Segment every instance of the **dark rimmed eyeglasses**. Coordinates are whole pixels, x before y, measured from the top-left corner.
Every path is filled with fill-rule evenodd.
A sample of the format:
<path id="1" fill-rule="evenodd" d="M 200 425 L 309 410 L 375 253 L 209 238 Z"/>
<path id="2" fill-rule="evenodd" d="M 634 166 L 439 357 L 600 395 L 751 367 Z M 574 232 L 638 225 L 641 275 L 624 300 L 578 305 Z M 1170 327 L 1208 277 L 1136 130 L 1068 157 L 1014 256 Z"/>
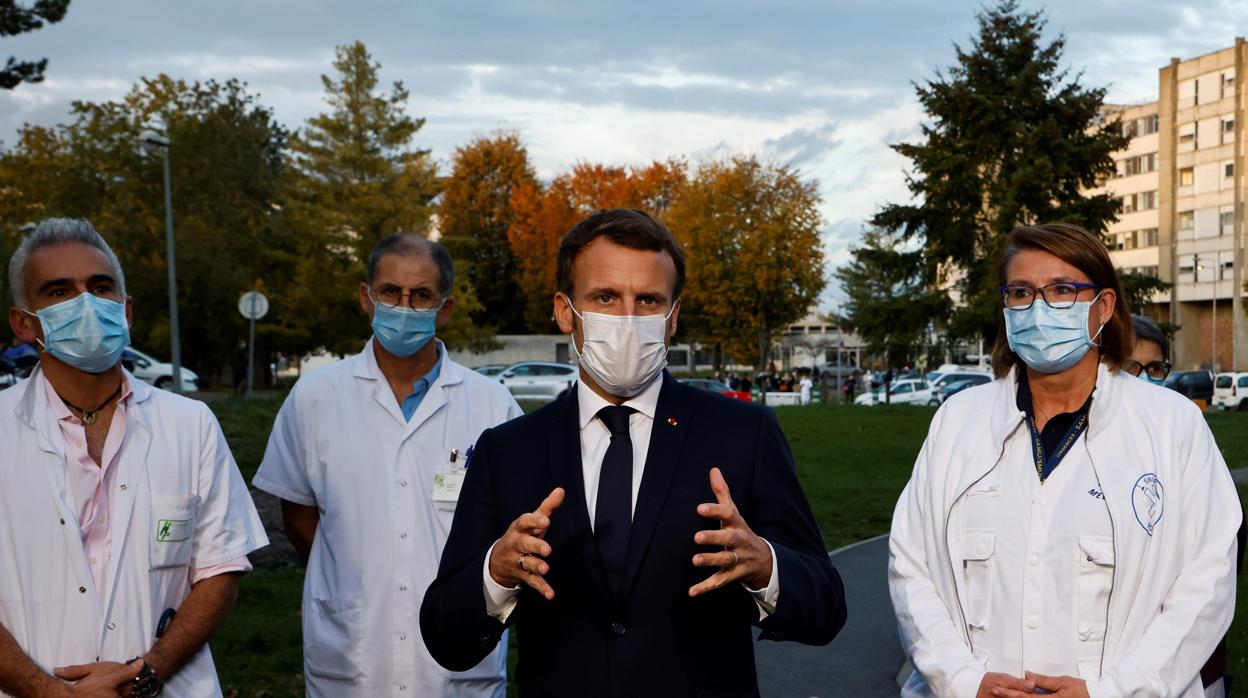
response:
<path id="1" fill-rule="evenodd" d="M 1156 361 L 1146 364 L 1142 364 L 1133 360 L 1127 360 L 1123 365 L 1122 369 L 1131 375 L 1137 377 L 1143 372 L 1151 379 L 1159 381 L 1165 380 L 1171 369 L 1171 363 L 1163 361 Z"/>
<path id="2" fill-rule="evenodd" d="M 1051 284 L 1038 288 L 1027 285 L 1006 285 L 998 288 L 1002 295 L 1004 307 L 1013 310 L 1027 310 L 1032 306 L 1036 297 L 1040 296 L 1048 306 L 1054 309 L 1064 309 L 1072 307 L 1079 299 L 1082 292 L 1099 288 L 1097 285 L 1077 282 L 1061 282 Z"/>

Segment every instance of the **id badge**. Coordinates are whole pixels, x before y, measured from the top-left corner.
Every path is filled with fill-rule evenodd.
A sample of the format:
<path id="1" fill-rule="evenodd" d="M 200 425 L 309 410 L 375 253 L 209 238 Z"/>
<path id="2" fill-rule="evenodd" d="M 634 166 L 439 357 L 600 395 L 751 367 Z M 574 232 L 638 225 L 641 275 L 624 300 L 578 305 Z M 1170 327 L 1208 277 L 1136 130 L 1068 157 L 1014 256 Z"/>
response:
<path id="1" fill-rule="evenodd" d="M 432 501 L 437 502 L 443 502 L 456 503 L 466 475 L 466 470 L 461 468 L 439 471 L 434 474 Z"/>

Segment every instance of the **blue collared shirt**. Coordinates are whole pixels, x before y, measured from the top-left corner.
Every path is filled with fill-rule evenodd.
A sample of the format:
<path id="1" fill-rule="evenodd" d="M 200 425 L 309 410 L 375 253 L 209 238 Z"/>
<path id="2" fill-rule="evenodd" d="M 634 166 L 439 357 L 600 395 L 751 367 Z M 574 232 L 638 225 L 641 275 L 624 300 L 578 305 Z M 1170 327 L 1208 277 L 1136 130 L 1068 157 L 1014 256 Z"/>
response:
<path id="1" fill-rule="evenodd" d="M 436 381 L 440 374 L 442 355 L 439 347 L 438 354 L 438 359 L 428 373 L 413 384 L 413 391 L 401 401 L 401 408 L 405 419 L 409 422 L 431 387 Z"/>

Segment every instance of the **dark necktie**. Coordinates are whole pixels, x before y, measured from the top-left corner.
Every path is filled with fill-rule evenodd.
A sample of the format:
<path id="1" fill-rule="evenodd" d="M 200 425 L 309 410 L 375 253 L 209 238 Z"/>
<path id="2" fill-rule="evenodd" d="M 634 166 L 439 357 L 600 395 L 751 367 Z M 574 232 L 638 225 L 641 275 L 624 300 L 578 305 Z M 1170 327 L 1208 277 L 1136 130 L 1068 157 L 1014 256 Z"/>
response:
<path id="1" fill-rule="evenodd" d="M 629 428 L 629 417 L 636 410 L 622 406 L 609 406 L 600 410 L 597 416 L 611 433 L 611 440 L 604 456 L 600 473 L 595 514 L 594 533 L 609 585 L 615 594 L 621 593 L 631 524 L 632 446 Z"/>

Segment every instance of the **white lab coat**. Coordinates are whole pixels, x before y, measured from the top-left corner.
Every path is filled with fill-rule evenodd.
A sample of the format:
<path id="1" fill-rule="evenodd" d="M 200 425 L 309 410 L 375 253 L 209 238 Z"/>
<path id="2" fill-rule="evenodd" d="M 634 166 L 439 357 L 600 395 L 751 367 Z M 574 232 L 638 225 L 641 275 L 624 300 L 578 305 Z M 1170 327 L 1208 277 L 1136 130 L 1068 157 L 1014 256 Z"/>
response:
<path id="1" fill-rule="evenodd" d="M 1087 430 L 1082 442 L 1111 518 L 1112 548 L 1092 561 L 1113 566 L 1102 660 L 1087 666 L 1090 696 L 1204 696 L 1198 671 L 1228 628 L 1234 611 L 1236 534 L 1242 516 L 1235 486 L 1200 411 L 1180 394 L 1100 367 Z M 1027 427 L 1015 403 L 1015 379 L 1012 372 L 1007 378 L 957 394 L 938 410 L 909 482 L 896 505 L 890 537 L 889 584 L 903 645 L 917 669 L 903 689 L 904 696 L 974 696 L 986 669 L 970 648 L 966 614 L 970 606 L 964 560 L 984 557 L 986 550 L 967 550 L 965 497 L 1000 466 L 1004 443 L 1016 429 Z"/>
<path id="2" fill-rule="evenodd" d="M 155 389 L 126 373 L 132 392 L 112 499 L 110 593 L 103 603 L 96 592 L 80 536 L 60 430 L 41 389 L 39 372 L 0 395 L 0 550 L 0 622 L 41 669 L 100 661 L 126 662 L 151 648 L 157 624 L 166 608 L 177 609 L 190 592 L 189 571 L 231 561 L 269 543 L 247 489 L 214 416 L 204 403 Z M 210 650 L 206 647 L 166 683 L 164 696 L 190 698 L 222 696 Z M 175 540 L 159 541 L 160 521 L 172 522 Z"/>
<path id="3" fill-rule="evenodd" d="M 433 502 L 434 475 L 462 467 L 480 432 L 522 414 L 515 401 L 503 385 L 452 362 L 444 349 L 440 373 L 409 422 L 404 420 L 397 400 L 377 364 L 371 339 L 361 353 L 301 377 L 280 411 L 254 486 L 286 500 L 318 508 L 320 519 L 309 560 L 303 595 L 304 664 L 308 695 L 332 697 L 418 696 L 431 698 L 505 695 L 506 641 L 470 672 L 453 674 L 440 667 L 429 654 L 420 636 L 419 612 L 424 593 L 434 579 L 455 511 L 454 502 Z"/>

